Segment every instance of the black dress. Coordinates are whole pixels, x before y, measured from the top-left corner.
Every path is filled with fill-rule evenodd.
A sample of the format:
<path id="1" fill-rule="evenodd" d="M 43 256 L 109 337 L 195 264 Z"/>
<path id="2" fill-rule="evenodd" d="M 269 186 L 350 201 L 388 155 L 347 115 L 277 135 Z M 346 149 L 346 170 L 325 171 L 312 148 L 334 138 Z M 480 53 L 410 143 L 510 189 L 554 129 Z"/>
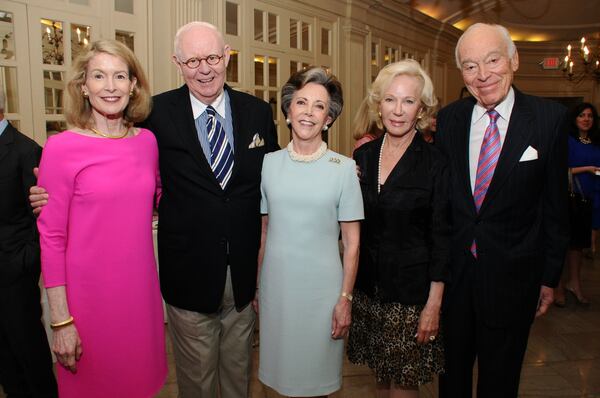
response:
<path id="1" fill-rule="evenodd" d="M 448 181 L 445 158 L 436 148 L 424 142 L 418 133 L 378 193 L 377 189 L 379 156 L 383 137 L 357 148 L 354 156 L 361 171 L 361 185 L 365 210 L 365 219 L 361 226 L 361 250 L 352 311 L 352 320 L 347 350 L 349 361 L 358 364 L 365 364 L 373 370 L 379 382 L 393 382 L 398 385 L 415 386 L 429 382 L 444 369 L 443 338 L 440 332 L 434 341 L 423 345 L 417 344 L 416 337 L 420 316 L 428 297 L 431 281 L 446 281 L 448 253 L 449 231 L 447 215 L 448 207 Z"/>

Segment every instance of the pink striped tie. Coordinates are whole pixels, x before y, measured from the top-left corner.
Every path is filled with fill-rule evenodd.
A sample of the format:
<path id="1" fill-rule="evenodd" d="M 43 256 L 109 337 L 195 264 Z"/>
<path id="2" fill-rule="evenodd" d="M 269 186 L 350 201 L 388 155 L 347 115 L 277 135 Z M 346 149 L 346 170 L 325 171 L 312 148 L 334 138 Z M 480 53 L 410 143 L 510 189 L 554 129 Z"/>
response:
<path id="1" fill-rule="evenodd" d="M 479 156 L 473 197 L 477 212 L 479 212 L 492 178 L 497 164 L 501 149 L 501 144 L 499 130 L 496 123 L 499 115 L 494 109 L 487 112 L 490 120 L 485 132 Z M 474 257 L 477 258 L 477 247 L 474 239 L 470 249 Z"/>

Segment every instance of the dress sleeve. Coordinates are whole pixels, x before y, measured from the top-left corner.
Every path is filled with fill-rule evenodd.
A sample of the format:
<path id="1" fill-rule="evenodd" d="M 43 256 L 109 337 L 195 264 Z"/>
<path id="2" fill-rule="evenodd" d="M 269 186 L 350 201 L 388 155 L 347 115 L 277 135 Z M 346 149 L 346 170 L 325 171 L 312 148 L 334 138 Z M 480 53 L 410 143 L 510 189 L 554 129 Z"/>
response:
<path id="1" fill-rule="evenodd" d="M 267 153 L 264 158 L 262 167 L 261 176 L 261 185 L 260 183 L 261 197 L 260 208 L 261 214 L 265 215 L 268 214 L 268 201 L 267 199 L 265 186 L 266 172 L 268 160 L 267 160 L 269 156 Z"/>
<path id="2" fill-rule="evenodd" d="M 43 209 L 37 221 L 40 237 L 42 268 L 45 288 L 58 286 L 66 285 L 66 276 L 65 259 L 68 237 L 69 212 L 74 189 L 75 173 L 69 165 L 67 148 L 56 138 L 49 139 L 42 153 L 39 172 L 38 185 L 46 189 L 49 195 L 48 203 Z"/>
<path id="3" fill-rule="evenodd" d="M 445 160 L 438 163 L 433 171 L 433 190 L 431 202 L 432 208 L 432 212 L 430 232 L 431 248 L 431 259 L 428 271 L 429 279 L 433 281 L 449 282 L 449 269 L 448 265 L 449 259 L 451 233 L 449 219 L 449 171 Z"/>
<path id="4" fill-rule="evenodd" d="M 343 179 L 338 208 L 338 221 L 355 221 L 364 219 L 364 212 L 362 195 L 356 169 L 356 162 L 349 158 L 345 164 Z"/>

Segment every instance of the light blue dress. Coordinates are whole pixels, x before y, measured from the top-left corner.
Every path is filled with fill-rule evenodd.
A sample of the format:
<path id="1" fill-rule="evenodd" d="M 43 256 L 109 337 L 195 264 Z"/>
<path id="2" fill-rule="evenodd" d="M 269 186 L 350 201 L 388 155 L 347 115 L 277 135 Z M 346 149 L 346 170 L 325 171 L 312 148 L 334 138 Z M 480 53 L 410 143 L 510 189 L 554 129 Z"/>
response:
<path id="1" fill-rule="evenodd" d="M 344 341 L 331 339 L 333 309 L 341 294 L 343 272 L 338 243 L 340 231 L 339 221 L 363 220 L 363 203 L 354 160 L 329 150 L 319 159 L 311 163 L 292 161 L 287 149 L 265 155 L 262 171 L 261 194 L 261 212 L 269 216 L 265 254 L 261 271 L 259 287 L 260 347 L 259 380 L 285 396 L 313 396 L 329 394 L 341 388 Z"/>

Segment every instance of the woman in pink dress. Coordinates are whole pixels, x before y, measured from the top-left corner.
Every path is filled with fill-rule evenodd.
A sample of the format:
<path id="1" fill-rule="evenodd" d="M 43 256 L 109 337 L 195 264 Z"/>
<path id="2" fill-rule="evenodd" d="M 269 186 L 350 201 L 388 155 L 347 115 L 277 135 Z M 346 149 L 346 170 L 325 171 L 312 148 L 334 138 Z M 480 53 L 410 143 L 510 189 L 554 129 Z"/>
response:
<path id="1" fill-rule="evenodd" d="M 54 329 L 52 347 L 60 365 L 57 370 L 60 398 L 152 397 L 161 389 L 167 373 L 162 305 L 154 257 L 151 224 L 155 198 L 158 191 L 158 152 L 154 136 L 150 131 L 133 127 L 133 123 L 144 120 L 150 110 L 149 85 L 141 67 L 131 51 L 121 43 L 110 40 L 102 40 L 95 43 L 75 60 L 73 75 L 67 86 L 66 118 L 73 128 L 49 138 L 44 149 L 40 165 L 39 182 L 49 192 L 49 199 L 38 220 L 41 239 L 43 276 L 49 299 L 51 324 Z"/>

